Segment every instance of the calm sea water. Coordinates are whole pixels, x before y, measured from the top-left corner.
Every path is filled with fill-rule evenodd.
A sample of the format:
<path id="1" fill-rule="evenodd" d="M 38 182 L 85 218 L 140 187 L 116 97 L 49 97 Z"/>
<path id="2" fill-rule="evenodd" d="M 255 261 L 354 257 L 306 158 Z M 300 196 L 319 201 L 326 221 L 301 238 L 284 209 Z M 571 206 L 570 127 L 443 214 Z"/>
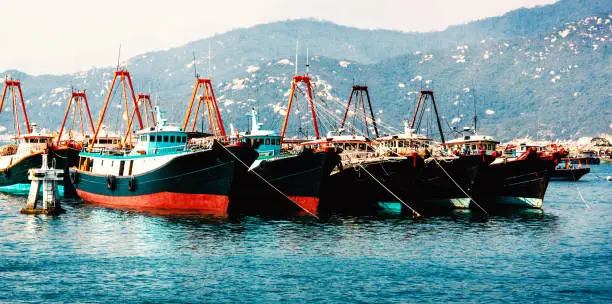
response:
<path id="1" fill-rule="evenodd" d="M 18 210 L 24 206 L 24 197 L 0 195 L 0 302 L 306 302 L 551 302 L 555 301 L 612 303 L 612 182 L 605 182 L 604 177 L 612 174 L 612 165 L 599 165 L 578 183 L 558 182 L 551 183 L 543 211 L 528 211 L 492 216 L 484 221 L 466 211 L 414 221 L 397 215 L 369 217 L 331 217 L 317 221 L 306 218 L 274 219 L 253 217 L 225 220 L 161 216 L 109 209 L 77 203 L 63 203 L 67 213 L 57 217 L 20 215 Z"/>

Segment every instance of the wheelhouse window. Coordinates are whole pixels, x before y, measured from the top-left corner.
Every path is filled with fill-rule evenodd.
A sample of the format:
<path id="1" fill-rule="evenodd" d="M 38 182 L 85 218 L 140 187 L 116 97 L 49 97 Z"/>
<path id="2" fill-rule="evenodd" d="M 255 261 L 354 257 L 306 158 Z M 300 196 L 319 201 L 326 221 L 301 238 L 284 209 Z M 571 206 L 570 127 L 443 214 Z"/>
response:
<path id="1" fill-rule="evenodd" d="M 169 140 L 169 139 L 167 135 L 166 135 L 164 136 L 163 137 L 163 142 L 168 142 Z"/>
<path id="2" fill-rule="evenodd" d="M 149 141 L 151 142 L 155 142 L 155 136 L 154 135 L 150 135 L 149 137 Z"/>
<path id="3" fill-rule="evenodd" d="M 157 142 L 162 142 L 162 136 L 161 135 L 157 135 Z"/>
<path id="4" fill-rule="evenodd" d="M 265 143 L 266 145 L 270 145 L 270 139 L 268 138 L 266 138 Z"/>
<path id="5" fill-rule="evenodd" d="M 173 143 L 175 142 L 175 136 L 170 136 L 170 142 Z"/>

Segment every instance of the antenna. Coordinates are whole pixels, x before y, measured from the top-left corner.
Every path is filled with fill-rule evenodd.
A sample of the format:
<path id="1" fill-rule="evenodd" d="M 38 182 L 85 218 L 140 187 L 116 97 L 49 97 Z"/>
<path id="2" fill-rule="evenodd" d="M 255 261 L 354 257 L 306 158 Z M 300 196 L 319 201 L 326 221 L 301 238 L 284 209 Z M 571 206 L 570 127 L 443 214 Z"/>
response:
<path id="1" fill-rule="evenodd" d="M 310 68 L 309 61 L 309 48 L 307 48 L 306 57 L 306 66 L 305 64 L 306 70 L 306 75 L 310 74 L 309 73 L 309 66 Z"/>
<path id="2" fill-rule="evenodd" d="M 474 122 L 474 129 L 473 131 L 475 135 L 477 132 L 477 116 L 476 103 L 477 105 L 476 98 L 476 93 L 474 92 L 474 88 L 472 88 L 473 92 L 472 93 L 474 105 L 474 118 L 473 116 Z"/>
<path id="3" fill-rule="evenodd" d="M 295 75 L 298 75 L 298 56 L 299 44 L 299 40 L 297 40 L 296 43 L 296 48 L 295 65 Z"/>
<path id="4" fill-rule="evenodd" d="M 194 78 L 199 78 L 199 76 L 197 72 L 196 59 L 195 55 L 195 51 L 192 51 L 193 58 L 193 62 L 192 62 L 194 69 Z"/>
<path id="5" fill-rule="evenodd" d="M 116 70 L 119 70 L 120 63 L 121 49 L 121 42 L 119 45 L 118 55 L 117 62 Z"/>

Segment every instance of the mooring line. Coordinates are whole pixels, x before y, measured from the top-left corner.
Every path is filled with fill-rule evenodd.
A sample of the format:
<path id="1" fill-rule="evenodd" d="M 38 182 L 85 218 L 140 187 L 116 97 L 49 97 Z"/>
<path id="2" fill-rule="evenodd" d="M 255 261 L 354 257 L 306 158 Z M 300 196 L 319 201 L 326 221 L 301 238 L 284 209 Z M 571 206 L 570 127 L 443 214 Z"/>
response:
<path id="1" fill-rule="evenodd" d="M 436 163 L 449 178 L 469 199 L 480 209 L 487 215 L 489 215 L 487 211 L 470 196 L 450 175 L 440 164 L 435 157 L 432 157 L 432 158 Z"/>
<path id="2" fill-rule="evenodd" d="M 582 201 L 585 205 L 588 208 L 586 209 L 591 209 L 591 206 L 587 203 L 582 194 L 577 184 L 574 185 L 576 185 L 576 189 Z M 575 177 L 574 171 L 570 171 L 572 174 L 574 184 L 577 181 Z"/>
<path id="3" fill-rule="evenodd" d="M 362 163 L 357 164 L 381 186 L 393 196 L 401 203 L 412 211 L 414 215 L 418 216 L 416 217 L 421 217 L 421 214 L 420 214 L 401 199 L 389 189 L 381 182 L 371 173 L 362 165 Z"/>
<path id="4" fill-rule="evenodd" d="M 223 145 L 220 143 L 218 144 L 221 146 L 231 155 L 243 165 L 247 168 L 247 171 L 251 172 L 261 179 L 262 180 L 268 185 L 286 198 L 297 206 L 308 214 L 317 219 L 319 219 L 319 217 L 302 206 L 294 200 L 289 197 L 279 189 L 273 185 L 260 175 L 256 172 L 252 170 L 248 170 L 250 167 Z"/>

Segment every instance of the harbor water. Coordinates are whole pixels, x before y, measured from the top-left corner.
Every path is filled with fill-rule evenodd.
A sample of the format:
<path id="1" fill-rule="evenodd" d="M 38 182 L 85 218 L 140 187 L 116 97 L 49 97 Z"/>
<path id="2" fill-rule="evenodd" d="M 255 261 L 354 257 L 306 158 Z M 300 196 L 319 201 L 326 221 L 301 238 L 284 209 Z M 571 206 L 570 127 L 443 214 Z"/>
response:
<path id="1" fill-rule="evenodd" d="M 154 214 L 105 208 L 74 202 L 63 202 L 66 213 L 56 217 L 23 215 L 18 212 L 25 204 L 25 196 L 0 194 L 0 302 L 219 302 L 368 302 L 512 302 L 547 303 L 561 301 L 580 303 L 612 303 L 612 183 L 604 179 L 612 174 L 612 165 L 599 165 L 578 182 L 550 182 L 543 210 L 527 210 L 493 215 L 485 219 L 468 211 L 460 211 L 414 220 L 393 213 L 366 217 L 330 216 L 317 220 L 305 217 L 283 218 L 250 217 L 215 219 L 191 215 Z"/>

